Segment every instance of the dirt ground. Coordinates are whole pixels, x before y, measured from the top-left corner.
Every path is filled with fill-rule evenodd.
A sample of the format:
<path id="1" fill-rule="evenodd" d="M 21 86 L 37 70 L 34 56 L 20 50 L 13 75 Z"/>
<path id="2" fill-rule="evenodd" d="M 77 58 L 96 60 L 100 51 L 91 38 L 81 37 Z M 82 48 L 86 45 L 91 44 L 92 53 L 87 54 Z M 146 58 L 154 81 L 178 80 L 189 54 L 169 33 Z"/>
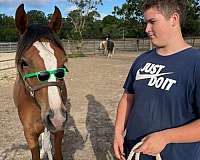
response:
<path id="1" fill-rule="evenodd" d="M 104 56 L 99 56 L 99 55 L 80 58 L 69 59 L 69 69 L 67 89 L 71 104 L 71 107 L 69 119 L 65 129 L 65 135 L 63 141 L 63 150 L 64 160 L 113 160 L 112 146 L 114 127 L 114 120 L 116 115 L 117 105 L 123 91 L 122 86 L 127 74 L 136 54 L 132 53 L 117 53 L 112 59 L 108 59 Z M 12 95 L 13 84 L 15 75 L 15 70 L 7 70 L 9 71 L 0 72 L 0 113 L 0 160 L 26 160 L 31 158 L 23 133 L 23 129 L 17 114 L 17 110 L 13 104 Z M 0 59 L 13 58 L 15 54 L 0 54 Z"/>

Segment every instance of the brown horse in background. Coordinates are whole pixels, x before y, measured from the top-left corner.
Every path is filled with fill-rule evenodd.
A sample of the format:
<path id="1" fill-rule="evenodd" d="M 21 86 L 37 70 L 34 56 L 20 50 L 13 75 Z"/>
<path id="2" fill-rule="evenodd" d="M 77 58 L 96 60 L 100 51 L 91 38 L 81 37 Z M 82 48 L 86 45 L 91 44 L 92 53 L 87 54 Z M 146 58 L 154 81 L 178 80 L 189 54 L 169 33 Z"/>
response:
<path id="1" fill-rule="evenodd" d="M 14 86 L 14 102 L 18 110 L 19 117 L 23 126 L 25 137 L 32 154 L 32 160 L 40 160 L 40 148 L 38 139 L 41 133 L 45 130 L 54 135 L 54 140 L 55 160 L 63 160 L 61 146 L 64 133 L 64 126 L 67 120 L 67 92 L 65 84 L 67 82 L 64 78 L 68 70 L 65 64 L 67 60 L 66 56 L 67 56 L 56 34 L 61 29 L 61 15 L 60 10 L 56 7 L 48 26 L 39 25 L 39 24 L 28 25 L 28 18 L 24 9 L 24 5 L 22 4 L 17 8 L 15 18 L 16 27 L 20 35 L 20 37 L 16 54 L 16 62 L 17 72 L 18 72 Z"/>
<path id="2" fill-rule="evenodd" d="M 114 55 L 115 49 L 115 45 L 113 41 L 107 38 L 105 41 L 101 41 L 99 45 L 99 49 L 103 50 L 103 54 L 107 54 L 108 59 L 109 58 L 113 58 L 111 57 Z"/>

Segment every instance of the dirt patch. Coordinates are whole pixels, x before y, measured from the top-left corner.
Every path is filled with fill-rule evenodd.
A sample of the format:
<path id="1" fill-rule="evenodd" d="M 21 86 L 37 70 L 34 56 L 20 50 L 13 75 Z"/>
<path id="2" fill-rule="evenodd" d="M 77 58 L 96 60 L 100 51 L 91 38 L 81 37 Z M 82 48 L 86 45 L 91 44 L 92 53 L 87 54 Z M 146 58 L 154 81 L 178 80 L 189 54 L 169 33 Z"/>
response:
<path id="1" fill-rule="evenodd" d="M 104 56 L 94 56 L 79 58 L 69 59 L 69 71 L 67 88 L 71 104 L 72 105 L 68 123 L 65 129 L 65 134 L 63 142 L 63 148 L 64 160 L 109 160 L 113 159 L 112 146 L 114 127 L 114 121 L 116 114 L 117 105 L 123 91 L 122 86 L 131 65 L 136 54 L 125 53 L 121 54 L 115 54 L 111 60 Z M 0 134 L 1 132 L 0 141 L 0 160 L 25 160 L 30 159 L 30 154 L 23 133 L 23 129 L 18 117 L 17 112 L 12 100 L 12 88 L 14 80 L 15 70 L 10 70 L 11 74 L 1 79 L 0 84 Z"/>

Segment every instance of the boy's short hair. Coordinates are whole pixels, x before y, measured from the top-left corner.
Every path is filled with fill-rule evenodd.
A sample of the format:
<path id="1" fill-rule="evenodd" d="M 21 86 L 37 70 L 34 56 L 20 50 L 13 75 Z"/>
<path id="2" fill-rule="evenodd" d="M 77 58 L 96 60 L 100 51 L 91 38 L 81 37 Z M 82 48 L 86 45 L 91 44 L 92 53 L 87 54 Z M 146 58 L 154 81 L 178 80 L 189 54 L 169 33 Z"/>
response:
<path id="1" fill-rule="evenodd" d="M 144 3 L 143 7 L 143 11 L 145 11 L 151 8 L 156 7 L 166 18 L 170 18 L 171 15 L 175 12 L 177 12 L 179 14 L 180 18 L 180 22 L 183 22 L 184 18 L 184 15 L 186 10 L 187 0 L 145 0 Z"/>

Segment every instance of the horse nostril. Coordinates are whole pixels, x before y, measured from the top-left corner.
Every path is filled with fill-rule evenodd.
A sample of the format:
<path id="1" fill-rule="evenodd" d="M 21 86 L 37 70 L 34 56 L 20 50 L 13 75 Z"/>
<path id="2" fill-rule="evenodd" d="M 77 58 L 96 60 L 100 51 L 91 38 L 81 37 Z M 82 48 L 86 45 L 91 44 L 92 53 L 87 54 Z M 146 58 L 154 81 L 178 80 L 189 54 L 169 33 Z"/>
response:
<path id="1" fill-rule="evenodd" d="M 44 119 L 46 123 L 47 124 L 51 124 L 51 120 L 54 116 L 54 114 L 52 110 L 49 110 L 46 114 L 45 119 Z"/>
<path id="2" fill-rule="evenodd" d="M 53 115 L 53 113 L 52 112 L 48 112 L 45 116 L 44 121 L 45 125 L 49 130 L 53 132 L 55 129 L 55 128 L 52 123 L 51 120 L 50 120 Z"/>
<path id="3" fill-rule="evenodd" d="M 61 108 L 61 113 L 64 118 L 67 118 L 67 109 L 64 107 Z"/>
<path id="4" fill-rule="evenodd" d="M 45 119 L 46 123 L 47 124 L 51 123 L 49 114 L 47 114 Z"/>
<path id="5" fill-rule="evenodd" d="M 51 119 L 54 117 L 54 112 L 51 110 L 49 110 L 48 114 L 48 118 Z"/>
<path id="6" fill-rule="evenodd" d="M 68 116 L 66 111 L 64 115 L 66 116 L 64 116 L 66 120 L 65 119 L 65 123 L 68 119 Z"/>

